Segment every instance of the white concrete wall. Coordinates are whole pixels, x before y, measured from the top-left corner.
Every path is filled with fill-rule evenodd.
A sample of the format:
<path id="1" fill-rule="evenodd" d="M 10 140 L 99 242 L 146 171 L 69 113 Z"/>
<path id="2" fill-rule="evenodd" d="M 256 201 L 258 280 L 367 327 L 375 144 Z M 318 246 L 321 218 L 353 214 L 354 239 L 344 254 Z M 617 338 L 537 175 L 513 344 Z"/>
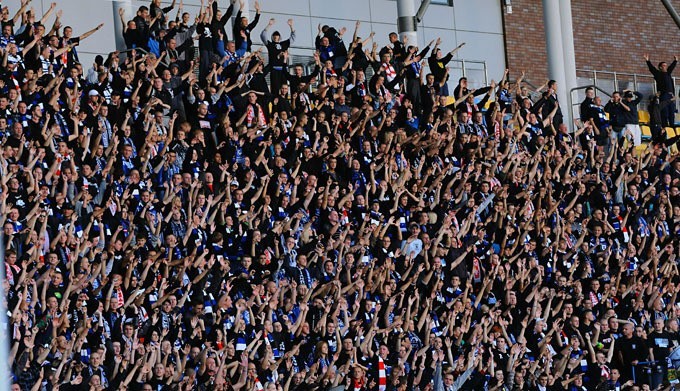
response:
<path id="1" fill-rule="evenodd" d="M 263 14 L 253 37 L 255 43 L 259 43 L 259 34 L 270 18 L 277 18 L 276 28 L 285 38 L 288 32 L 287 19 L 292 18 L 295 22 L 297 40 L 292 50 L 293 54 L 308 55 L 312 53 L 318 24 L 328 24 L 337 28 L 348 27 L 347 38 L 351 37 L 357 17 L 362 22 L 358 35 L 365 37 L 374 30 L 380 47 L 388 43 L 387 34 L 396 30 L 397 13 L 395 0 L 260 0 Z M 499 79 L 505 67 L 505 61 L 501 6 L 499 0 L 453 0 L 453 6 L 441 5 L 432 3 L 418 27 L 419 47 L 423 47 L 427 42 L 440 36 L 443 40 L 442 49 L 447 51 L 466 41 L 466 46 L 457 53 L 455 58 L 487 62 L 489 79 Z M 115 49 L 113 23 L 119 23 L 118 17 L 111 0 L 60 0 L 57 9 L 64 9 L 63 24 L 73 26 L 76 35 L 88 30 L 101 22 L 105 23 L 104 28 L 82 43 L 78 50 L 83 63 L 90 64 L 95 54 L 105 54 Z M 467 64 L 468 76 L 473 86 L 480 86 L 485 76 L 480 64 Z M 201 0 L 184 0 L 184 9 L 194 15 L 198 12 Z M 31 4 L 40 15 L 49 8 L 50 0 L 33 0 Z M 5 0 L 1 4 L 9 6 L 11 16 L 18 8 L 19 0 Z M 131 0 L 133 13 L 140 5 L 149 5 L 149 0 Z M 218 0 L 220 9 L 225 11 L 230 0 Z M 453 69 L 451 78 L 455 83 L 460 75 L 460 71 Z M 250 0 L 251 16 L 254 16 L 254 0 Z M 163 4 L 170 4 L 171 0 L 163 0 Z M 53 21 L 53 16 L 48 22 L 49 27 Z M 417 8 L 420 0 L 414 0 Z M 452 68 L 460 65 L 451 63 Z M 133 15 L 126 15 L 128 20 Z"/>

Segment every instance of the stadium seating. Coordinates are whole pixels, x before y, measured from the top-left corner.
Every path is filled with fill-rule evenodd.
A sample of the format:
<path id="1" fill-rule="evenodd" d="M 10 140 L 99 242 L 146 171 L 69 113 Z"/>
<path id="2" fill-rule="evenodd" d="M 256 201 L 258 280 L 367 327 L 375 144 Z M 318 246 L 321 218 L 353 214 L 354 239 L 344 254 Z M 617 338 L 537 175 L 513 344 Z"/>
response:
<path id="1" fill-rule="evenodd" d="M 638 112 L 640 124 L 649 124 L 650 120 L 650 115 L 648 111 L 639 110 Z"/>
<path id="2" fill-rule="evenodd" d="M 651 141 L 652 137 L 651 129 L 649 126 L 645 125 L 641 125 L 641 138 L 643 142 L 647 142 Z"/>
<path id="3" fill-rule="evenodd" d="M 676 129 L 675 129 L 671 127 L 667 127 L 665 128 L 667 139 L 670 139 L 676 137 Z M 676 143 L 673 143 L 670 147 L 670 152 L 673 156 L 674 155 L 678 153 L 678 148 Z M 680 128 L 677 129 L 680 130 Z"/>

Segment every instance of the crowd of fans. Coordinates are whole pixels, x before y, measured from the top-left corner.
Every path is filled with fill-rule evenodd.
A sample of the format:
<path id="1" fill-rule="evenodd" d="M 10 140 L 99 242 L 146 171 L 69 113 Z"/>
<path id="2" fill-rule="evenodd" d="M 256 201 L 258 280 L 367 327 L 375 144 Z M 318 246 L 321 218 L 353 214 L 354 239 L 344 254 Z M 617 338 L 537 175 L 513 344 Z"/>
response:
<path id="1" fill-rule="evenodd" d="M 359 21 L 351 38 L 345 29 L 319 25 L 313 71 L 291 64 L 288 50 L 297 35 L 292 19 L 280 33 L 273 19 L 263 26 L 257 1 L 252 22 L 242 4 L 208 1 L 196 16 L 183 12 L 181 2 L 163 9 L 157 0 L 129 15 L 119 12 L 128 53 L 115 52 L 90 64 L 80 64 L 77 45 L 102 27 L 78 35 L 62 23 L 56 2 L 41 17 L 23 0 L 19 10 L 2 9 L 0 47 L 0 132 L 2 136 L 0 211 L 5 262 L 4 297 L 8 312 L 9 377 L 15 390 L 341 390 L 634 391 L 670 387 L 676 383 L 674 352 L 680 340 L 677 260 L 680 225 L 680 160 L 669 152 L 674 142 L 657 130 L 653 142 L 641 148 L 637 110 L 643 96 L 633 91 L 616 92 L 606 105 L 590 91 L 572 133 L 564 122 L 554 80 L 533 91 L 518 77 L 511 82 L 509 71 L 485 88 L 471 89 L 463 77 L 450 93 L 448 63 L 460 45 L 446 54 L 439 39 L 421 48 L 390 33 L 388 43 L 358 36 Z M 657 128 L 668 124 L 673 101 L 672 63 L 652 66 L 659 90 L 652 119 Z"/>

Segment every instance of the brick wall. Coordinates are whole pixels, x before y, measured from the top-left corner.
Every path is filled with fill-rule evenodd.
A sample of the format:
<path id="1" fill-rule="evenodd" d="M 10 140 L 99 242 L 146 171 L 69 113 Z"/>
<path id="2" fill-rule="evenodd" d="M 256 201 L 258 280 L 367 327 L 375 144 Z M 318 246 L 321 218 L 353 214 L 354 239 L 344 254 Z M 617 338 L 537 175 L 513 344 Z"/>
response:
<path id="1" fill-rule="evenodd" d="M 649 73 L 641 56 L 648 52 L 654 65 L 660 60 L 672 61 L 674 55 L 680 56 L 680 31 L 659 0 L 572 0 L 572 11 L 576 60 L 576 68 L 596 70 L 644 74 Z M 513 79 L 521 70 L 526 70 L 529 81 L 539 86 L 547 77 L 547 62 L 541 0 L 512 0 L 513 14 L 504 13 L 505 23 L 505 34 L 508 66 L 511 70 Z M 680 0 L 673 0 L 672 4 L 680 13 Z M 674 73 L 680 77 L 680 68 Z M 579 72 L 577 76 L 585 76 Z"/>

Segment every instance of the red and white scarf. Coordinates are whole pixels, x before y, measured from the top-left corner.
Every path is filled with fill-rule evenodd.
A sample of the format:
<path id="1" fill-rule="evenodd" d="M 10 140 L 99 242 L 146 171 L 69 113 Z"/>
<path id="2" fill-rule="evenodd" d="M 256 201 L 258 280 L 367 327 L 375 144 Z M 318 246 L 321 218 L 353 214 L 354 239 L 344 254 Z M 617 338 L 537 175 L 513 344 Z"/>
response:
<path id="1" fill-rule="evenodd" d="M 336 71 L 332 68 L 327 68 L 325 73 L 326 77 L 337 76 L 337 75 Z"/>
<path id="2" fill-rule="evenodd" d="M 15 265 L 11 265 L 7 263 L 5 263 L 6 272 L 5 270 L 6 279 L 9 283 L 9 284 L 13 286 L 14 284 L 14 276 L 11 270 L 13 270 L 17 272 L 19 272 L 19 267 Z"/>
<path id="3" fill-rule="evenodd" d="M 591 291 L 589 295 L 589 297 L 591 300 L 593 306 L 595 306 L 599 304 L 599 299 L 598 295 L 594 292 Z"/>
<path id="4" fill-rule="evenodd" d="M 601 377 L 606 379 L 609 380 L 611 375 L 610 369 L 605 365 L 601 365 Z"/>
<path id="5" fill-rule="evenodd" d="M 247 109 L 247 113 L 246 122 L 248 128 L 255 126 L 262 127 L 266 126 L 266 120 L 262 109 L 259 104 L 256 103 L 255 105 L 250 104 Z M 257 123 L 254 123 L 255 118 L 256 114 L 254 105 L 257 107 Z"/>
<path id="6" fill-rule="evenodd" d="M 117 308 L 123 308 L 125 303 L 122 289 L 119 286 L 116 291 L 118 305 L 119 307 Z"/>
<path id="7" fill-rule="evenodd" d="M 389 63 L 386 62 L 382 64 L 382 65 L 385 71 L 386 76 L 386 80 L 390 82 L 395 79 L 397 74 L 393 66 Z"/>
<path id="8" fill-rule="evenodd" d="M 386 390 L 387 380 L 386 373 L 385 364 L 382 357 L 378 355 L 378 390 L 380 391 L 384 391 Z"/>

